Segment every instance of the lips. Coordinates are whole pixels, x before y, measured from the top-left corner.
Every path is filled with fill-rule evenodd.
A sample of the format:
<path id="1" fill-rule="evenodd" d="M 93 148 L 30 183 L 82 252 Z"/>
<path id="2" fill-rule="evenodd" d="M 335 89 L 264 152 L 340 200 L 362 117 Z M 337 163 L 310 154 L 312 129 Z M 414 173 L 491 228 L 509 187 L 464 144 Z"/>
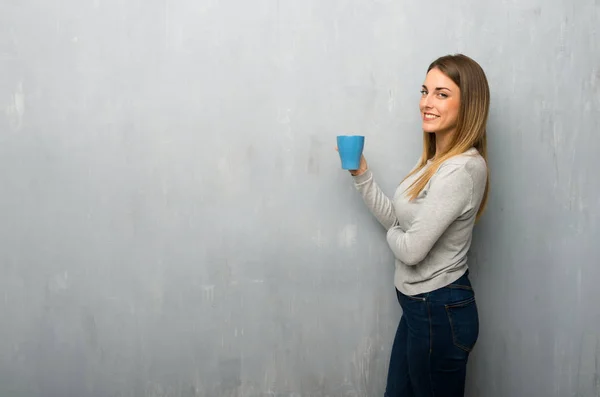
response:
<path id="1" fill-rule="evenodd" d="M 424 113 L 423 115 L 423 119 L 427 121 L 431 121 L 436 119 L 440 117 L 439 116 L 434 114 L 428 113 Z"/>

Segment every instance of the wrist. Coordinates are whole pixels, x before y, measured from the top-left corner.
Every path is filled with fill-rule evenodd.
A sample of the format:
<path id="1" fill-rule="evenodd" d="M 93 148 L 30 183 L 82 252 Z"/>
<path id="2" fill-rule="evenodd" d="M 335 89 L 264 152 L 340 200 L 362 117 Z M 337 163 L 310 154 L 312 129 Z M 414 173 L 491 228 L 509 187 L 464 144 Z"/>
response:
<path id="1" fill-rule="evenodd" d="M 351 174 L 353 179 L 354 179 L 355 183 L 360 184 L 365 182 L 371 179 L 372 175 L 370 170 L 368 169 L 364 169 L 366 170 L 357 170 L 357 175 Z"/>

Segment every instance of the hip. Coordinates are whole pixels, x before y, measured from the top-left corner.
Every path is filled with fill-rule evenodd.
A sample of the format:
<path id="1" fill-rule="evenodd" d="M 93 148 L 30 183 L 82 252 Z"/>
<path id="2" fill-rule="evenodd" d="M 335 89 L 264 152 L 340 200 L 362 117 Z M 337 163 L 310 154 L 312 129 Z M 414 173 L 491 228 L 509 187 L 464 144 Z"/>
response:
<path id="1" fill-rule="evenodd" d="M 479 315 L 474 290 L 469 279 L 468 270 L 464 275 L 452 283 L 431 292 L 409 296 L 396 290 L 398 300 L 402 308 L 403 315 L 410 331 L 416 335 L 430 335 L 432 345 L 437 344 L 445 345 L 452 344 L 464 352 L 470 352 L 478 338 L 479 328 Z M 434 339 L 433 335 L 438 335 Z"/>

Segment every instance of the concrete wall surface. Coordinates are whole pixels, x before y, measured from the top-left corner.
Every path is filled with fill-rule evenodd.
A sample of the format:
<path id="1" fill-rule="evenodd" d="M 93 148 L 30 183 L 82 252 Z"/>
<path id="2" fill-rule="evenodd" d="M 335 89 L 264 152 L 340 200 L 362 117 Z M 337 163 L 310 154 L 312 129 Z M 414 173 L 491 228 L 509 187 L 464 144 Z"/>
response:
<path id="1" fill-rule="evenodd" d="M 600 0 L 459 1 L 324 0 L 0 0 L 0 397 L 382 397 L 390 350 L 400 313 L 393 286 L 393 260 L 383 230 L 366 209 L 334 150 L 337 134 L 365 134 L 365 154 L 378 182 L 389 195 L 418 159 L 422 142 L 418 110 L 419 92 L 429 62 L 441 55 L 459 52 L 472 56 L 486 70 L 492 94 L 489 133 L 491 189 L 488 211 L 476 228 L 469 262 L 481 316 L 481 335 L 469 366 L 468 395 L 472 397 L 535 397 L 600 396 L 600 155 Z"/>

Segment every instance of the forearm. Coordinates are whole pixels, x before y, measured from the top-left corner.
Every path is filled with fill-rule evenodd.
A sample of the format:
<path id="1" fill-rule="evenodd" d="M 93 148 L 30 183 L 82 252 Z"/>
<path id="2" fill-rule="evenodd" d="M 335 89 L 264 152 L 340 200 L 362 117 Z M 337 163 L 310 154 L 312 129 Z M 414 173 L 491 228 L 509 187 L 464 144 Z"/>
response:
<path id="1" fill-rule="evenodd" d="M 362 196 L 363 200 L 371 212 L 385 229 L 387 230 L 397 224 L 397 219 L 392 201 L 386 196 L 374 180 L 373 176 L 370 170 L 367 169 L 363 174 L 357 176 L 353 176 L 355 186 Z"/>

